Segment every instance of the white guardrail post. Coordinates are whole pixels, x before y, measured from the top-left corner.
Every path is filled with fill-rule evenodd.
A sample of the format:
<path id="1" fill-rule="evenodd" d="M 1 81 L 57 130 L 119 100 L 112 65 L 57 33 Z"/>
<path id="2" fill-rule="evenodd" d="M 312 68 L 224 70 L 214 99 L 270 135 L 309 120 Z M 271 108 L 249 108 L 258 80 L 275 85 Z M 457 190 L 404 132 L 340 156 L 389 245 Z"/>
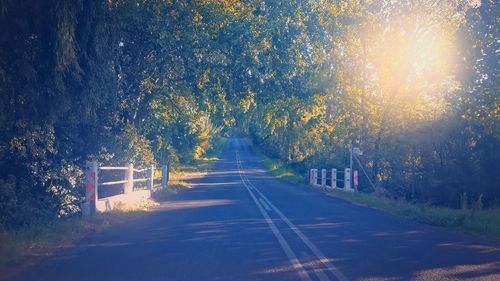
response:
<path id="1" fill-rule="evenodd" d="M 322 169 L 321 172 L 321 185 L 322 187 L 326 187 L 326 169 Z"/>
<path id="2" fill-rule="evenodd" d="M 162 188 L 167 188 L 168 184 L 169 176 L 169 169 L 168 165 L 164 165 L 162 169 Z"/>
<path id="3" fill-rule="evenodd" d="M 96 162 L 87 161 L 86 164 L 85 170 L 86 184 L 85 188 L 86 192 L 85 201 L 82 207 L 82 213 L 85 218 L 91 217 L 95 214 L 96 210 L 96 202 L 98 199 L 98 166 Z"/>
<path id="4" fill-rule="evenodd" d="M 127 183 L 124 184 L 124 194 L 129 194 L 133 192 L 133 181 L 134 167 L 132 163 L 131 162 L 128 166 L 128 170 L 126 171 L 125 180 L 127 180 Z"/>
<path id="5" fill-rule="evenodd" d="M 313 169 L 313 176 L 314 174 L 313 179 L 313 185 L 315 186 L 319 184 L 317 184 L 318 176 L 318 169 Z"/>
<path id="6" fill-rule="evenodd" d="M 337 169 L 333 168 L 331 171 L 332 174 L 331 179 L 331 187 L 334 189 L 338 188 L 337 187 Z"/>
<path id="7" fill-rule="evenodd" d="M 154 173 L 155 169 L 154 165 L 151 165 L 149 171 L 147 186 L 147 187 L 149 190 L 153 190 L 154 184 Z"/>
<path id="8" fill-rule="evenodd" d="M 353 189 L 351 187 L 351 169 L 349 168 L 345 168 L 344 177 L 344 190 L 347 191 L 353 191 Z"/>

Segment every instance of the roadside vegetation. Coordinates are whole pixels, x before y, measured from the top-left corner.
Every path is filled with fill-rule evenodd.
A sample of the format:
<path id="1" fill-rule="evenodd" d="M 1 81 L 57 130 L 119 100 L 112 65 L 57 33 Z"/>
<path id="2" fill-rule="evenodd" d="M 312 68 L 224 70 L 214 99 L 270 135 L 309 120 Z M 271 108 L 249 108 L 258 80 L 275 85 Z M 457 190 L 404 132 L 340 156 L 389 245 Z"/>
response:
<path id="1" fill-rule="evenodd" d="M 263 157 L 263 163 L 270 172 L 276 177 L 280 179 L 282 179 L 292 183 L 303 183 L 304 181 L 304 177 L 300 175 L 295 174 L 292 170 L 282 163 L 280 162 L 267 157 Z"/>
<path id="2" fill-rule="evenodd" d="M 72 243 L 79 240 L 89 233 L 100 231 L 112 226 L 140 218 L 148 212 L 150 207 L 158 205 L 154 200 L 148 200 L 144 205 L 134 209 L 124 206 L 111 212 L 101 213 L 90 219 L 83 219 L 79 216 L 68 217 L 43 223 L 33 224 L 15 229 L 0 231 L 0 270 L 27 264 L 41 257 L 48 256 L 60 249 L 71 246 Z M 205 150 L 203 154 L 191 160 L 189 164 L 182 164 L 174 165 L 169 186 L 165 189 L 160 189 L 155 192 L 154 198 L 159 200 L 167 198 L 171 194 L 176 194 L 180 189 L 192 187 L 186 180 L 192 178 L 205 175 L 217 160 L 225 145 L 226 138 L 217 136 L 205 144 Z"/>
<path id="3" fill-rule="evenodd" d="M 450 228 L 475 234 L 488 238 L 500 240 L 500 208 L 496 208 L 482 209 L 480 201 L 470 206 L 465 205 L 461 208 L 455 209 L 418 203 L 411 203 L 403 199 L 394 199 L 388 198 L 382 195 L 368 194 L 359 192 L 355 193 L 346 192 L 338 190 L 325 192 L 331 196 L 337 197 L 358 205 L 374 208 L 396 215 L 408 218 L 421 223 Z"/>
<path id="4" fill-rule="evenodd" d="M 264 165 L 271 174 L 276 177 L 290 183 L 297 184 L 302 184 L 306 182 L 304 176 L 299 173 L 292 168 L 287 164 L 277 159 L 274 159 L 267 156 L 254 144 L 252 143 L 250 139 L 246 139 L 252 144 L 252 149 L 261 160 Z"/>
<path id="5" fill-rule="evenodd" d="M 191 188 L 192 186 L 189 182 L 190 179 L 202 177 L 206 175 L 212 168 L 214 164 L 218 161 L 221 154 L 224 148 L 227 138 L 220 136 L 214 136 L 208 144 L 206 150 L 201 156 L 195 158 L 188 163 L 175 165 L 170 173 L 170 177 L 168 187 L 165 189 L 160 189 L 154 193 L 154 198 L 161 200 L 167 199 L 171 194 L 175 194 L 179 191 L 186 188 Z"/>
<path id="6" fill-rule="evenodd" d="M 326 195 L 334 197 L 340 198 L 354 204 L 380 210 L 395 215 L 407 218 L 421 223 L 449 228 L 474 234 L 487 238 L 500 240 L 500 208 L 492 206 L 486 210 L 480 198 L 470 205 L 465 193 L 462 198 L 462 204 L 460 208 L 452 208 L 420 203 L 413 203 L 409 202 L 403 198 L 396 199 L 389 193 L 385 191 L 367 193 L 365 192 L 357 192 L 353 193 L 340 190 L 335 190 L 323 189 Z M 293 184 L 307 184 L 304 174 L 294 169 L 288 164 L 278 160 L 270 158 L 264 155 L 254 146 L 253 149 L 258 152 L 259 156 L 266 167 L 276 177 Z"/>
<path id="7" fill-rule="evenodd" d="M 179 179 L 187 177 L 199 177 L 205 175 L 211 169 L 213 165 L 219 158 L 220 154 L 221 154 L 227 139 L 224 137 L 216 136 L 211 139 L 202 155 L 195 157 L 186 163 L 182 163 L 174 164 L 171 171 L 170 176 L 173 179 Z"/>
<path id="8" fill-rule="evenodd" d="M 147 202 L 149 204 L 133 210 L 128 209 L 98 214 L 91 219 L 85 220 L 80 217 L 71 217 L 53 221 L 49 224 L 34 224 L 13 230 L 0 232 L 0 272 L 5 272 L 35 262 L 39 259 L 49 256 L 62 249 L 71 245 L 90 233 L 101 231 L 112 226 L 141 218 L 147 211 L 149 205 L 154 205 L 154 202 Z"/>

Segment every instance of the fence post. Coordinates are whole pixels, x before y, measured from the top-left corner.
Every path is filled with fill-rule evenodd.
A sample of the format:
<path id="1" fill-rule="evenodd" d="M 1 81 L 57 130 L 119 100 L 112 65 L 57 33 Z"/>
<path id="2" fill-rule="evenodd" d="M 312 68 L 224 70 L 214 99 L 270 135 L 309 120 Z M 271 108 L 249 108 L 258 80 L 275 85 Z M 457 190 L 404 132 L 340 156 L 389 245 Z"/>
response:
<path id="1" fill-rule="evenodd" d="M 131 162 L 128 166 L 128 169 L 126 173 L 126 180 L 128 180 L 129 181 L 125 184 L 124 185 L 124 194 L 129 194 L 133 192 L 133 181 L 134 167 L 132 163 Z"/>
<path id="2" fill-rule="evenodd" d="M 345 168 L 344 179 L 344 190 L 347 191 L 353 191 L 351 187 L 351 169 L 349 168 Z"/>
<path id="3" fill-rule="evenodd" d="M 168 165 L 164 165 L 162 169 L 162 188 L 166 188 L 168 186 L 169 174 L 169 170 Z"/>
<path id="4" fill-rule="evenodd" d="M 321 186 L 324 187 L 326 186 L 326 169 L 322 169 L 321 172 Z"/>
<path id="5" fill-rule="evenodd" d="M 154 172 L 155 168 L 154 165 L 151 165 L 149 171 L 148 184 L 148 188 L 149 190 L 153 190 L 154 184 Z"/>
<path id="6" fill-rule="evenodd" d="M 96 211 L 96 202 L 98 199 L 98 166 L 96 162 L 87 161 L 85 166 L 86 184 L 86 195 L 82 210 L 83 216 L 86 218 L 90 217 L 94 215 Z"/>
<path id="7" fill-rule="evenodd" d="M 338 188 L 337 187 L 337 169 L 333 168 L 332 171 L 332 178 L 331 187 L 334 189 Z"/>

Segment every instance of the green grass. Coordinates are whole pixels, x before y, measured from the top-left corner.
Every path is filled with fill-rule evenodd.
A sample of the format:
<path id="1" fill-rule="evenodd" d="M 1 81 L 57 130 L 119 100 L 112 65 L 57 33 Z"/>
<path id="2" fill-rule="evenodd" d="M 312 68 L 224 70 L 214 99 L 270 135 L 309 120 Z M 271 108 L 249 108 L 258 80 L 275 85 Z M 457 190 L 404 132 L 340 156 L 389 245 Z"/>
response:
<path id="1" fill-rule="evenodd" d="M 190 163 L 186 164 L 176 165 L 171 173 L 171 177 L 174 179 L 195 176 L 202 176 L 206 174 L 219 159 L 219 155 L 221 154 L 227 139 L 223 137 L 215 137 L 212 141 L 209 148 L 201 158 L 196 159 Z"/>
<path id="2" fill-rule="evenodd" d="M 216 137 L 212 140 L 210 148 L 206 151 L 205 156 L 206 158 L 211 159 L 216 158 L 218 161 L 218 158 L 222 152 L 224 147 L 227 140 L 227 138 L 223 137 Z"/>
<path id="3" fill-rule="evenodd" d="M 265 167 L 270 171 L 272 175 L 287 182 L 295 184 L 304 184 L 305 180 L 304 176 L 298 173 L 291 168 L 287 164 L 282 162 L 277 159 L 270 158 L 260 151 L 256 146 L 252 144 L 253 149 L 261 160 Z M 251 140 L 248 140 L 249 143 L 252 143 Z"/>
<path id="4" fill-rule="evenodd" d="M 93 218 L 89 220 L 85 220 L 78 217 L 62 219 L 46 225 L 37 225 L 27 226 L 17 230 L 4 231 L 0 232 L 0 273 L 32 262 L 39 258 L 49 256 L 59 249 L 66 247 L 79 240 L 87 234 L 105 229 L 111 226 L 142 217 L 146 212 L 142 210 L 137 211 L 121 212 L 110 212 L 98 214 Z"/>
<path id="5" fill-rule="evenodd" d="M 206 175 L 212 168 L 214 164 L 218 161 L 224 147 L 227 139 L 223 137 L 217 137 L 213 138 L 209 148 L 204 155 L 188 164 L 176 165 L 170 173 L 170 178 L 168 188 L 163 190 L 155 191 L 154 198 L 161 200 L 167 199 L 173 194 L 177 194 L 180 190 L 193 187 L 188 181 L 190 179 L 202 177 Z"/>
<path id="6" fill-rule="evenodd" d="M 372 194 L 356 193 L 349 193 L 339 190 L 335 190 L 327 194 L 340 198 L 357 205 L 365 206 L 381 210 L 396 215 L 404 217 L 426 224 L 450 228 L 475 234 L 489 238 L 500 240 L 500 209 L 475 210 L 471 209 L 454 209 L 443 207 L 420 204 L 415 204 L 402 200 L 396 200 L 383 197 L 379 197 Z"/>
<path id="7" fill-rule="evenodd" d="M 296 184 L 304 183 L 304 178 L 303 176 L 298 174 L 286 165 L 277 160 L 265 156 L 261 156 L 262 160 L 263 163 L 266 167 L 271 173 L 273 175 L 278 178 L 291 183 Z"/>

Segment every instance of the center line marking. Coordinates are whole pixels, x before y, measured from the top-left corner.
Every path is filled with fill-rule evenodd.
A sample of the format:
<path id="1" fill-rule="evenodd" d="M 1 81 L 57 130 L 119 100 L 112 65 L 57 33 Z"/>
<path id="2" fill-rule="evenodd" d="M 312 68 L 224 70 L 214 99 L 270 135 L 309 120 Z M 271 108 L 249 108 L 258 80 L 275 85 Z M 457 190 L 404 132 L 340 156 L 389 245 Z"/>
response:
<path id="1" fill-rule="evenodd" d="M 271 209 L 278 214 L 282 221 L 284 221 L 288 226 L 304 243 L 313 253 L 326 268 L 329 271 L 340 281 L 348 281 L 348 278 L 328 260 L 322 252 L 296 227 L 275 205 L 271 203 L 269 199 L 260 192 L 250 181 L 246 176 L 243 170 L 240 158 L 239 152 L 240 151 L 236 150 L 236 157 L 238 169 L 241 178 L 243 183 L 247 190 L 252 196 L 254 200 L 258 206 L 266 215 L 269 219 L 269 215 L 264 211 L 254 195 L 252 190 L 256 192 L 259 196 L 259 200 L 267 202 L 268 207 L 270 206 Z M 322 281 L 329 278 L 322 274 L 318 274 L 316 270 L 312 272 L 314 272 L 318 278 Z M 302 265 L 299 261 L 300 267 L 304 270 Z M 274 229 L 276 227 L 273 222 Z M 292 250 L 292 254 L 295 255 Z M 280 231 L 276 229 L 278 232 Z M 282 237 L 280 232 L 280 236 Z"/>
<path id="2" fill-rule="evenodd" d="M 267 211 L 271 211 L 271 209 L 267 204 L 262 198 L 259 198 L 259 200 Z"/>
<path id="3" fill-rule="evenodd" d="M 285 239 L 272 220 L 269 215 L 265 210 L 249 186 L 249 182 L 242 170 L 242 167 L 238 151 L 236 153 L 238 171 L 243 184 L 257 206 L 260 212 L 271 229 L 285 253 L 293 267 L 297 272 L 299 276 L 302 281 L 312 281 L 310 277 Z"/>

